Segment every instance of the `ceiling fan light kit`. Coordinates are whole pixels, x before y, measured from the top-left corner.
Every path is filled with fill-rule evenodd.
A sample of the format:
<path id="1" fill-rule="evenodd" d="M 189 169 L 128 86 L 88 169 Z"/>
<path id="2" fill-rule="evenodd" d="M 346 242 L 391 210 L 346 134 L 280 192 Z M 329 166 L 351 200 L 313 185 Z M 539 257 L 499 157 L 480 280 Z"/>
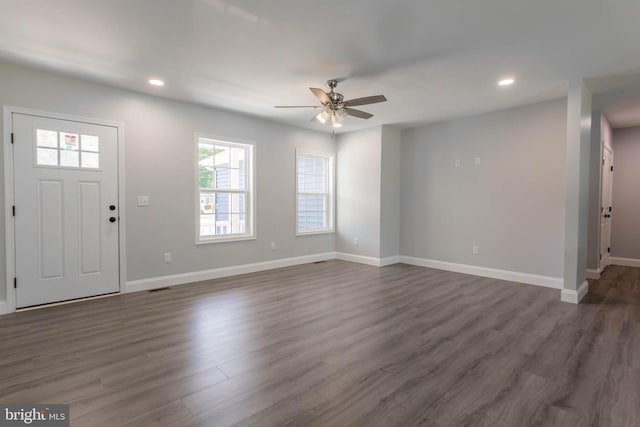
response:
<path id="1" fill-rule="evenodd" d="M 274 108 L 322 108 L 322 111 L 313 116 L 311 121 L 317 121 L 323 124 L 331 121 L 333 127 L 341 127 L 346 116 L 350 116 L 365 119 L 373 117 L 370 113 L 352 108 L 354 106 L 365 105 L 387 101 L 385 95 L 377 95 L 365 97 L 344 101 L 344 96 L 334 90 L 339 82 L 335 79 L 327 81 L 330 91 L 326 92 L 318 88 L 310 88 L 310 90 L 321 102 L 322 106 L 277 106 Z"/>
<path id="2" fill-rule="evenodd" d="M 330 108 L 327 106 L 325 106 L 322 111 L 315 116 L 312 120 L 316 120 L 323 124 L 327 122 L 331 117 L 332 116 Z"/>

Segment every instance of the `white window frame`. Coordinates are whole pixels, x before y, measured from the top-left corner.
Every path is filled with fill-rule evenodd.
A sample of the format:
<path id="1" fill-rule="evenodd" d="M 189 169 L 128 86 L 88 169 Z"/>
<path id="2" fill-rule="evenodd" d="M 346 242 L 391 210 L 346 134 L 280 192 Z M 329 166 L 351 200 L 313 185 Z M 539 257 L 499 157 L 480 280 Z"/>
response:
<path id="1" fill-rule="evenodd" d="M 296 236 L 301 236 L 332 233 L 335 233 L 335 153 L 321 152 L 303 149 L 296 149 L 295 164 L 295 203 L 296 207 L 295 214 L 295 224 Z M 298 166 L 299 158 L 305 155 L 319 157 L 325 157 L 328 162 L 328 167 L 326 187 L 328 189 L 327 200 L 328 201 L 327 220 L 328 226 L 321 228 L 300 230 L 298 220 L 299 216 L 298 197 L 299 193 L 298 188 Z M 316 194 L 324 194 L 322 193 L 313 193 Z"/>
<path id="2" fill-rule="evenodd" d="M 255 202 L 256 198 L 255 189 L 255 168 L 256 146 L 255 142 L 233 138 L 214 136 L 200 133 L 196 133 L 195 140 L 194 160 L 195 174 L 195 241 L 196 245 L 252 240 L 256 240 Z M 238 192 L 246 194 L 245 201 L 245 233 L 241 233 L 215 236 L 208 236 L 204 237 L 200 235 L 200 196 L 199 173 L 199 146 L 201 142 L 216 145 L 222 145 L 247 149 L 247 161 L 246 168 L 247 174 L 246 181 L 248 187 L 246 191 L 221 190 L 219 192 L 230 193 Z"/>

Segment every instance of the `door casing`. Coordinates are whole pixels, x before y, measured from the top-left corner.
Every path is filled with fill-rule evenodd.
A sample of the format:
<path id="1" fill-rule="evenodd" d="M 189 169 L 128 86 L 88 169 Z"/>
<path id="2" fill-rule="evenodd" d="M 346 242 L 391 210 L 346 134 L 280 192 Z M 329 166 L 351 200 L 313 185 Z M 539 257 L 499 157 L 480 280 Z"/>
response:
<path id="1" fill-rule="evenodd" d="M 603 162 L 601 170 L 602 172 L 600 194 L 600 214 L 598 226 L 599 228 L 599 239 L 598 250 L 600 255 L 599 258 L 598 268 L 601 273 L 610 263 L 611 256 L 609 252 L 605 252 L 605 246 L 610 249 L 611 243 L 611 216 L 607 219 L 602 218 L 605 215 L 612 215 L 609 208 L 612 204 L 613 171 L 608 169 L 613 167 L 614 154 L 612 149 L 603 144 L 602 147 L 602 156 Z M 603 233 L 604 223 L 605 221 L 608 233 Z M 607 193 L 608 203 L 605 199 L 605 193 Z M 608 156 L 609 163 L 605 162 Z M 609 174 L 606 179 L 605 174 Z"/>

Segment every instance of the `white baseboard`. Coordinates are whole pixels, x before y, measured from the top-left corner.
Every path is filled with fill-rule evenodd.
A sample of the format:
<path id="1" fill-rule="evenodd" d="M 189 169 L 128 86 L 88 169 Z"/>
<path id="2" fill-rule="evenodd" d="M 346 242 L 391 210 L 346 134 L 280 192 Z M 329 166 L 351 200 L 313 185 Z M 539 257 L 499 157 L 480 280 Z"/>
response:
<path id="1" fill-rule="evenodd" d="M 584 297 L 588 293 L 589 285 L 587 281 L 584 281 L 580 287 L 576 290 L 564 289 L 561 292 L 561 301 L 569 303 L 578 304 Z"/>
<path id="2" fill-rule="evenodd" d="M 367 256 L 352 254 L 348 253 L 336 252 L 334 257 L 339 260 L 347 261 L 352 262 L 374 266 L 380 266 L 380 258 L 371 257 Z"/>
<path id="3" fill-rule="evenodd" d="M 554 277 L 496 269 L 491 268 L 426 259 L 406 256 L 400 256 L 400 262 L 407 264 L 437 269 L 472 275 L 497 279 L 547 287 L 557 289 L 562 289 L 563 285 L 563 279 Z"/>
<path id="4" fill-rule="evenodd" d="M 336 259 L 354 262 L 378 267 L 382 267 L 398 263 L 402 263 L 461 273 L 558 289 L 562 289 L 563 279 L 559 278 L 490 268 L 404 256 L 396 256 L 380 258 L 337 252 L 325 252 L 327 253 L 316 254 L 234 266 L 224 267 L 214 269 L 128 281 L 125 285 L 122 293 L 137 292 L 207 280 L 292 266 L 327 260 Z M 579 301 L 588 292 L 588 284 L 585 288 L 581 287 L 578 292 L 574 291 L 563 290 L 563 300 L 570 302 L 574 300 Z M 14 312 L 16 308 L 0 300 L 0 315 Z M 612 263 L 616 263 L 616 259 L 612 257 Z M 630 260 L 637 261 L 640 267 L 640 260 Z"/>
<path id="5" fill-rule="evenodd" d="M 360 255 L 352 254 L 348 253 L 336 252 L 335 254 L 335 258 L 340 260 L 354 262 L 378 267 L 382 267 L 398 263 L 400 262 L 400 256 L 395 256 L 384 258 L 379 258 Z"/>
<path id="6" fill-rule="evenodd" d="M 400 263 L 400 256 L 398 255 L 396 256 L 388 257 L 380 259 L 379 266 L 382 267 Z"/>
<path id="7" fill-rule="evenodd" d="M 586 278 L 588 279 L 599 280 L 601 276 L 601 273 L 599 268 L 597 269 L 587 269 L 586 274 Z"/>
<path id="8" fill-rule="evenodd" d="M 610 260 L 610 264 L 615 265 L 621 266 L 636 267 L 640 267 L 640 259 L 623 258 L 617 257 L 611 257 Z"/>
<path id="9" fill-rule="evenodd" d="M 213 269 L 144 279 L 129 281 L 126 284 L 123 293 L 137 292 L 160 288 L 168 286 L 175 286 L 195 282 L 220 278 L 286 267 L 327 260 L 335 259 L 335 252 L 324 253 L 262 262 Z"/>

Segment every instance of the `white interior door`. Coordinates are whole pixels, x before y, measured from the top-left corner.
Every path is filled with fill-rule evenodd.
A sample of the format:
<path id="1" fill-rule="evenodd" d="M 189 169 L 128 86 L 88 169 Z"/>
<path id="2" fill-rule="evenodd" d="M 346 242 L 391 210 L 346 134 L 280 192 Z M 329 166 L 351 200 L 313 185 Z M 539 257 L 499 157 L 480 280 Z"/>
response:
<path id="1" fill-rule="evenodd" d="M 600 270 L 603 271 L 610 263 L 611 227 L 612 201 L 613 153 L 604 145 L 603 152 L 602 189 L 601 222 L 600 225 L 601 229 L 600 262 Z"/>
<path id="2" fill-rule="evenodd" d="M 113 127 L 12 113 L 14 164 L 16 296 L 17 308 L 115 292 L 119 291 L 118 220 L 117 128 Z"/>

